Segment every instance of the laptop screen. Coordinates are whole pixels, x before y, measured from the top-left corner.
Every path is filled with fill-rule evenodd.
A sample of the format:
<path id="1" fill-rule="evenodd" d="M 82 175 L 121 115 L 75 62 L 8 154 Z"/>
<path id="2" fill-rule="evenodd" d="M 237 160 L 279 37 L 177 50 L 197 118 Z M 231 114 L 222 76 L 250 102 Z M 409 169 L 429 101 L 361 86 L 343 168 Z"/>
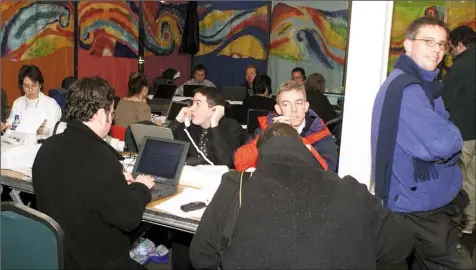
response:
<path id="1" fill-rule="evenodd" d="M 181 169 L 183 168 L 185 157 L 188 150 L 188 143 L 180 142 L 176 141 L 145 138 L 145 144 L 142 148 L 139 159 L 137 161 L 138 163 L 135 169 L 135 172 L 169 179 L 173 179 L 180 177 L 177 174 L 181 173 Z"/>
<path id="2" fill-rule="evenodd" d="M 168 113 L 167 118 L 167 120 L 172 121 L 174 120 L 182 108 L 187 106 L 188 104 L 185 102 L 171 102 Z"/>

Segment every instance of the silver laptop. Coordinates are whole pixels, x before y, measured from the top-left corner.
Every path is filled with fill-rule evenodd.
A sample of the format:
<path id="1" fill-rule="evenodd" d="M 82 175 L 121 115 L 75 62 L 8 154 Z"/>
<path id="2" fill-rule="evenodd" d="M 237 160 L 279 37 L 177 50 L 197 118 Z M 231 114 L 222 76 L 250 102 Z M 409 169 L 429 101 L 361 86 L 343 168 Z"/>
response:
<path id="1" fill-rule="evenodd" d="M 188 142 L 157 138 L 148 137 L 144 137 L 144 143 L 143 143 L 133 169 L 132 174 L 134 178 L 141 174 L 149 175 L 153 177 L 155 181 L 155 186 L 151 189 L 152 201 L 175 194 L 177 189 L 188 151 L 189 146 Z"/>
<path id="2" fill-rule="evenodd" d="M 169 139 L 173 140 L 174 139 L 172 131 L 169 128 L 155 125 L 137 124 L 131 124 L 130 127 L 131 127 L 131 131 L 138 149 L 139 149 L 142 144 L 144 141 L 144 137 L 153 137 L 160 138 Z"/>

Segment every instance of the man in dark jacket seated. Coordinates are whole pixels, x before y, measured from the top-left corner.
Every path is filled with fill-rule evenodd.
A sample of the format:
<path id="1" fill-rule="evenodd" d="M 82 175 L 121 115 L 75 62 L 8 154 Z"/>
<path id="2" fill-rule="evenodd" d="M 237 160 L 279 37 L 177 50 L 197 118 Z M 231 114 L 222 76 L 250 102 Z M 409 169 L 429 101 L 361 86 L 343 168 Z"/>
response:
<path id="1" fill-rule="evenodd" d="M 240 124 L 235 120 L 224 116 L 224 106 L 225 102 L 216 89 L 212 87 L 204 87 L 196 89 L 193 99 L 193 105 L 190 107 L 185 107 L 180 111 L 175 120 L 170 123 L 169 127 L 172 131 L 175 139 L 190 142 L 191 146 L 189 150 L 187 161 L 188 165 L 208 164 L 233 166 L 233 153 L 239 147 L 243 140 L 243 130 Z M 190 126 L 186 128 L 194 142 L 191 142 L 189 137 L 185 131 L 186 126 L 185 122 L 187 118 L 190 122 Z M 197 147 L 192 146 L 196 144 Z"/>
<path id="2" fill-rule="evenodd" d="M 274 123 L 260 137 L 258 142 L 259 156 L 257 167 L 253 174 L 231 171 L 223 176 L 221 184 L 212 200 L 205 211 L 191 244 L 190 257 L 194 267 L 198 269 L 213 269 L 220 264 L 223 269 L 376 269 L 376 262 L 389 263 L 403 261 L 412 252 L 413 236 L 401 224 L 401 217 L 395 215 L 384 208 L 379 200 L 368 192 L 367 187 L 349 176 L 342 179 L 334 173 L 322 170 L 318 162 L 302 142 L 300 136 L 294 128 L 284 123 Z M 236 214 L 236 227 L 230 225 L 230 216 Z M 231 233 L 224 231 L 234 227 Z M 221 247 L 228 248 L 222 253 Z"/>
<path id="3" fill-rule="evenodd" d="M 155 185 L 151 176 L 139 176 L 135 179 L 129 174 L 123 173 L 123 168 L 119 160 L 123 158 L 103 139 L 109 132 L 114 114 L 114 90 L 107 81 L 97 77 L 81 79 L 72 84 L 69 90 L 66 115 L 69 121 L 65 131 L 46 140 L 39 150 L 33 165 L 32 174 L 38 209 L 56 220 L 64 231 L 65 239 L 65 269 L 146 269 L 129 257 L 129 238 L 125 233 L 133 230 L 140 224 L 146 205 L 151 199 L 150 189 Z"/>

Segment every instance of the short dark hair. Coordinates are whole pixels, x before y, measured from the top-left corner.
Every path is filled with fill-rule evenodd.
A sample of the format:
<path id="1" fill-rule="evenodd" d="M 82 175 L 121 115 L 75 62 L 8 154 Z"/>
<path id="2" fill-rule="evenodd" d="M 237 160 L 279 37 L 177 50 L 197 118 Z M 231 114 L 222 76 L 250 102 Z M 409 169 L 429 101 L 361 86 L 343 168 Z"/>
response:
<path id="1" fill-rule="evenodd" d="M 77 80 L 74 77 L 70 76 L 68 77 L 67 77 L 63 79 L 61 84 L 61 88 L 65 89 L 69 89 L 69 87 Z"/>
<path id="2" fill-rule="evenodd" d="M 310 75 L 309 76 L 305 82 L 305 90 L 308 91 L 315 91 L 324 92 L 325 90 L 325 78 L 319 73 L 314 73 Z"/>
<path id="3" fill-rule="evenodd" d="M 451 43 L 453 46 L 457 46 L 458 42 L 461 42 L 464 46 L 468 47 L 476 43 L 476 33 L 471 27 L 464 25 L 456 28 L 452 30 L 449 34 L 449 39 Z"/>
<path id="4" fill-rule="evenodd" d="M 264 94 L 268 89 L 268 94 L 272 93 L 271 92 L 271 79 L 269 76 L 265 74 L 261 74 L 256 76 L 253 82 L 253 92 L 256 94 Z"/>
<path id="5" fill-rule="evenodd" d="M 145 86 L 146 87 L 148 86 L 148 82 L 147 79 L 144 74 L 136 72 L 130 74 L 128 83 L 129 95 L 131 96 L 137 94 L 141 92 L 143 87 Z"/>
<path id="6" fill-rule="evenodd" d="M 89 121 L 95 113 L 96 113 L 101 109 L 105 109 L 108 113 L 114 101 L 114 96 L 115 90 L 107 81 L 99 77 L 95 76 L 93 77 L 85 77 L 73 83 L 69 88 L 68 95 L 66 113 L 66 118 L 69 120 L 76 119 L 85 122 Z"/>
<path id="7" fill-rule="evenodd" d="M 194 92 L 194 94 L 199 93 L 206 97 L 209 107 L 212 107 L 218 105 L 224 106 L 225 105 L 225 101 L 222 96 L 216 88 L 212 87 L 200 87 L 202 88 L 197 88 Z"/>
<path id="8" fill-rule="evenodd" d="M 297 67 L 293 69 L 291 73 L 298 72 L 300 72 L 304 79 L 305 75 L 305 71 L 304 69 L 300 67 Z"/>
<path id="9" fill-rule="evenodd" d="M 24 65 L 20 68 L 18 78 L 18 85 L 19 89 L 23 90 L 23 82 L 26 77 L 27 77 L 32 81 L 35 83 L 38 82 L 42 86 L 44 82 L 42 74 L 39 68 L 35 65 Z"/>
<path id="10" fill-rule="evenodd" d="M 292 137 L 300 141 L 302 140 L 297 130 L 290 125 L 285 123 L 276 122 L 276 123 L 271 124 L 264 132 L 260 134 L 257 143 L 257 147 L 259 151 L 261 149 L 263 145 L 265 145 L 268 140 L 274 137 L 280 136 L 287 137 Z"/>
<path id="11" fill-rule="evenodd" d="M 449 30 L 447 26 L 443 21 L 438 18 L 430 16 L 425 16 L 416 19 L 409 25 L 405 32 L 405 39 L 414 40 L 419 31 L 421 27 L 426 26 L 439 26 L 445 29 L 448 36 Z"/>
<path id="12" fill-rule="evenodd" d="M 206 74 L 207 74 L 207 70 L 205 66 L 201 64 L 196 64 L 198 65 L 195 65 L 192 71 L 192 75 L 193 75 L 197 72 L 195 71 L 204 71 L 205 73 Z"/>

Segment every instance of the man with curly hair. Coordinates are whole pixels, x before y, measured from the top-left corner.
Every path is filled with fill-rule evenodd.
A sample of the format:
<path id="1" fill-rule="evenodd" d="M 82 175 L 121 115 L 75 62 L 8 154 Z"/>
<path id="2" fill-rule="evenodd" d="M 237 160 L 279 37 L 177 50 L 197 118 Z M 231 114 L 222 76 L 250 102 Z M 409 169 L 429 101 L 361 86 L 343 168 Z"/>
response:
<path id="1" fill-rule="evenodd" d="M 139 176 L 134 180 L 130 174 L 124 174 L 119 160 L 123 158 L 103 139 L 109 132 L 114 116 L 114 90 L 106 80 L 97 77 L 79 79 L 69 87 L 66 116 L 69 122 L 65 131 L 46 140 L 39 150 L 33 165 L 32 174 L 38 209 L 58 222 L 65 234 L 65 269 L 146 269 L 129 258 L 129 239 L 125 232 L 132 231 L 140 224 L 145 206 L 151 199 L 150 189 L 155 185 L 151 176 Z"/>

